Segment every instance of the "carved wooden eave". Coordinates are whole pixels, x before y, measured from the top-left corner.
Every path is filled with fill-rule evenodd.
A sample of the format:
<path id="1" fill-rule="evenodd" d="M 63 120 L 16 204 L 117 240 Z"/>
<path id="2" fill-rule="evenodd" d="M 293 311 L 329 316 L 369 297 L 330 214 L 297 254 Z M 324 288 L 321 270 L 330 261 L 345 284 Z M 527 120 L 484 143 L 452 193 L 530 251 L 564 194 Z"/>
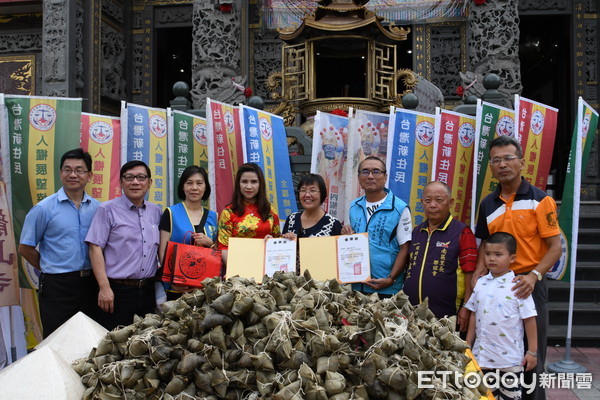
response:
<path id="1" fill-rule="evenodd" d="M 383 18 L 363 7 L 369 0 L 321 0 L 313 15 L 306 15 L 302 21 L 301 25 L 278 30 L 279 36 L 284 42 L 282 50 L 282 71 L 268 87 L 275 89 L 281 85 L 281 93 L 272 91 L 274 100 L 282 100 L 278 111 L 288 110 L 292 105 L 298 108 L 300 112 L 306 116 L 314 115 L 318 110 L 329 111 L 336 108 L 347 109 L 351 107 L 373 111 L 387 111 L 390 105 L 399 105 L 397 66 L 398 62 L 397 43 L 407 39 L 410 30 L 397 27 L 392 23 L 386 26 L 382 24 Z M 337 79 L 327 74 L 335 69 L 335 59 L 353 59 L 354 69 L 340 80 L 341 84 L 335 87 L 322 84 L 326 78 L 328 82 Z"/>
<path id="2" fill-rule="evenodd" d="M 361 34 L 361 36 L 388 38 L 391 41 L 397 41 L 406 40 L 407 36 L 410 32 L 410 28 L 406 29 L 397 27 L 392 23 L 387 28 L 382 25 L 383 18 L 378 16 L 361 5 L 356 3 L 350 4 L 346 3 L 342 4 L 334 2 L 333 3 L 324 1 L 315 11 L 313 15 L 306 16 L 299 27 L 293 27 L 285 29 L 278 29 L 279 34 L 281 39 L 288 43 L 295 43 L 303 41 L 308 38 L 321 36 L 329 32 L 345 32 L 349 34 Z"/>

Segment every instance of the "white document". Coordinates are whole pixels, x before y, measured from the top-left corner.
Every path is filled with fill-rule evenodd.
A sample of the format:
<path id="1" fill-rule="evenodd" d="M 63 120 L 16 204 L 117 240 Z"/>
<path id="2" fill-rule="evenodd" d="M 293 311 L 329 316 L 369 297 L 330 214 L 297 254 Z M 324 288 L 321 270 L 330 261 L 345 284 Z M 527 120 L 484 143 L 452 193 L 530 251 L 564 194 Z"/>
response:
<path id="1" fill-rule="evenodd" d="M 362 282 L 370 278 L 369 245 L 368 236 L 361 234 L 356 234 L 352 235 L 345 235 L 339 236 L 337 240 L 338 276 L 339 283 L 347 283 Z"/>
<path id="2" fill-rule="evenodd" d="M 291 240 L 280 238 L 273 238 L 266 241 L 265 249 L 264 268 L 264 273 L 270 277 L 277 271 L 290 272 L 296 272 L 296 254 L 297 248 L 295 240 Z"/>

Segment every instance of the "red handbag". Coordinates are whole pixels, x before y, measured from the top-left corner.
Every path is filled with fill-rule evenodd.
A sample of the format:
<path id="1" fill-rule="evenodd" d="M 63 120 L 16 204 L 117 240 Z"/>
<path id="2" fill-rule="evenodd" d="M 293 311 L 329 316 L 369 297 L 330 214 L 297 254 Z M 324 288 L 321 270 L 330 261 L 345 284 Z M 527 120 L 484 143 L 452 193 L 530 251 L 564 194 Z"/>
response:
<path id="1" fill-rule="evenodd" d="M 165 256 L 165 262 L 163 268 L 162 281 L 174 284 L 195 287 L 202 287 L 201 282 L 205 279 L 220 276 L 222 267 L 222 251 L 216 249 L 169 241 L 167 245 Z"/>

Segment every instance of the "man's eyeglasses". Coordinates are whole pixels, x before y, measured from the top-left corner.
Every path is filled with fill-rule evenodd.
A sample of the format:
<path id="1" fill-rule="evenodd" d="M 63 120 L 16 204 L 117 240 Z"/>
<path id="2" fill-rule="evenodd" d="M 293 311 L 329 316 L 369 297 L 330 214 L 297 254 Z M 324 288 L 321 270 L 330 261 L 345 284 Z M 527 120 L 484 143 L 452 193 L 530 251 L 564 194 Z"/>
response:
<path id="1" fill-rule="evenodd" d="M 68 176 L 74 173 L 79 176 L 81 176 L 89 172 L 89 171 L 82 169 L 76 169 L 74 170 L 70 168 L 62 168 L 61 170 L 64 174 Z"/>
<path id="2" fill-rule="evenodd" d="M 516 155 L 509 155 L 502 157 L 498 157 L 490 159 L 489 162 L 490 165 L 497 165 L 501 163 L 502 162 L 508 163 L 516 159 L 520 159 L 520 157 Z"/>
<path id="3" fill-rule="evenodd" d="M 371 173 L 374 177 L 378 177 L 383 175 L 387 172 L 377 169 L 370 170 L 368 169 L 363 169 L 359 171 L 359 175 L 366 177 L 370 175 Z"/>
<path id="4" fill-rule="evenodd" d="M 126 181 L 131 182 L 135 179 L 137 179 L 138 182 L 145 182 L 148 178 L 148 176 L 144 174 L 134 175 L 130 174 L 126 174 L 121 177 Z"/>

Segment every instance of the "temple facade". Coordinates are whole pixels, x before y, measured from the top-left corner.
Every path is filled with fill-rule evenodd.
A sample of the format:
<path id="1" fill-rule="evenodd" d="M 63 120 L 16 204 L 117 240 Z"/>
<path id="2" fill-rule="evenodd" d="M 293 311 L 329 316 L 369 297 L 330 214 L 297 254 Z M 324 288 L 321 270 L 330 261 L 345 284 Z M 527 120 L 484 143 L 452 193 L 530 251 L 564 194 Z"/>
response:
<path id="1" fill-rule="evenodd" d="M 306 32 L 293 36 L 301 28 L 303 11 L 350 9 L 355 6 L 379 16 L 381 29 L 396 33 L 403 29 L 406 37 L 385 37 L 380 41 L 395 44 L 395 53 L 391 62 L 393 79 L 399 79 L 398 71 L 409 71 L 418 81 L 398 85 L 395 93 L 389 93 L 389 104 L 408 89 L 418 93 L 422 105 L 452 108 L 462 103 L 458 86 L 479 97 L 483 94 L 482 78 L 489 73 L 497 73 L 502 79 L 500 90 L 509 105 L 515 93 L 560 109 L 556 149 L 569 148 L 578 95 L 599 110 L 600 37 L 598 1 L 592 0 L 456 0 L 444 9 L 438 1 L 377 1 L 327 0 L 317 1 L 231 0 L 61 0 L 29 1 L 0 0 L 0 92 L 52 96 L 83 97 L 85 112 L 118 115 L 121 100 L 151 106 L 168 107 L 174 81 L 185 81 L 190 86 L 190 99 L 195 109 L 203 108 L 208 97 L 229 103 L 243 102 L 245 98 L 240 86 L 249 88 L 264 99 L 271 111 L 290 113 L 290 108 L 281 106 L 285 95 L 273 78 L 284 71 L 285 48 L 298 44 L 298 37 L 315 40 Z M 316 100 L 323 96 L 374 98 L 351 84 L 369 71 L 354 68 L 360 58 L 360 46 L 369 46 L 363 40 L 368 31 L 364 29 L 360 40 L 343 42 L 346 47 L 328 48 L 331 44 L 314 42 L 315 61 L 309 76 L 317 83 L 306 96 Z M 600 169 L 596 142 L 583 185 L 582 200 L 600 200 Z M 553 172 L 559 188 L 569 154 L 554 151 Z M 328 77 L 344 76 L 349 82 L 339 88 L 327 86 Z M 296 110 L 293 124 L 300 125 L 311 110 Z M 340 60 L 326 59 L 317 62 L 317 53 L 330 54 L 339 53 Z M 391 10 L 383 5 L 397 3 Z M 367 79 L 367 91 L 373 82 Z"/>

